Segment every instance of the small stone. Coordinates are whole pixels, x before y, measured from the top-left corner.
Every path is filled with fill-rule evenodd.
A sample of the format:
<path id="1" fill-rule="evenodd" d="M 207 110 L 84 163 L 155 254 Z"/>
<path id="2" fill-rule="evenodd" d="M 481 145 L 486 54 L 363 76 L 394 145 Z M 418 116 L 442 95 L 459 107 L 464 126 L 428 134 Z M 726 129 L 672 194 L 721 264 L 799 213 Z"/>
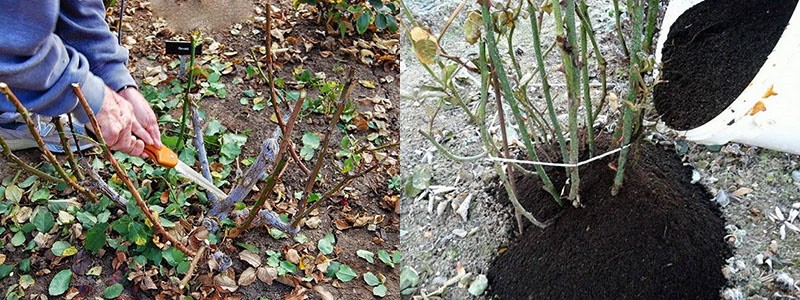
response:
<path id="1" fill-rule="evenodd" d="M 467 235 L 467 231 L 463 229 L 458 228 L 453 230 L 453 234 L 462 238 L 466 236 Z"/>
<path id="2" fill-rule="evenodd" d="M 470 285 L 468 289 L 469 293 L 475 296 L 479 296 L 484 293 L 484 292 L 488 286 L 488 279 L 485 275 L 481 274 L 476 277 L 476 278 Z"/>
<path id="3" fill-rule="evenodd" d="M 734 262 L 736 268 L 739 270 L 741 270 L 746 269 L 746 265 L 744 261 L 740 260 L 736 260 L 735 264 Z"/>
<path id="4" fill-rule="evenodd" d="M 769 248 L 772 253 L 778 253 L 778 250 L 779 246 L 777 241 L 773 240 L 770 243 Z"/>
<path id="5" fill-rule="evenodd" d="M 792 177 L 795 182 L 800 182 L 800 170 L 793 170 L 791 174 Z"/>
<path id="6" fill-rule="evenodd" d="M 727 192 L 721 190 L 720 189 L 713 200 L 713 201 L 722 207 L 726 207 L 730 202 L 730 198 L 728 196 Z"/>
<path id="7" fill-rule="evenodd" d="M 789 292 L 794 290 L 794 285 L 795 281 L 791 276 L 786 273 L 781 273 L 777 274 L 774 280 L 775 284 L 777 288 L 783 291 Z"/>
<path id="8" fill-rule="evenodd" d="M 762 254 L 757 254 L 755 257 L 755 264 L 758 265 L 763 265 L 764 263 L 764 255 Z"/>
<path id="9" fill-rule="evenodd" d="M 694 184 L 700 181 L 701 178 L 701 174 L 696 170 L 692 170 L 692 179 L 691 183 Z"/>
<path id="10" fill-rule="evenodd" d="M 721 298 L 725 300 L 740 300 L 744 299 L 742 292 L 737 288 L 726 288 L 721 294 Z"/>

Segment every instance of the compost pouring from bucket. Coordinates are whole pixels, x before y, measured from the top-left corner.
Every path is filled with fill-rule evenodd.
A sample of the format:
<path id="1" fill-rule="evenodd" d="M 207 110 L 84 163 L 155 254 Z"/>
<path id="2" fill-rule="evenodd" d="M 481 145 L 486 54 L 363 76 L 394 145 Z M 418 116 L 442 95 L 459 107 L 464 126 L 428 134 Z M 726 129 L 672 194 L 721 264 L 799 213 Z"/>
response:
<path id="1" fill-rule="evenodd" d="M 708 145 L 721 145 L 730 142 L 737 142 L 800 155 L 800 5 L 796 5 L 790 19 L 776 45 L 747 87 L 736 98 L 731 104 L 718 115 L 706 123 L 698 127 L 679 131 L 687 140 Z M 656 63 L 660 66 L 666 41 L 673 24 L 690 9 L 698 4 L 716 0 L 671 0 L 667 8 L 658 40 L 656 52 Z M 654 74 L 658 78 L 658 69 Z M 693 107 L 689 109 L 703 109 Z"/>

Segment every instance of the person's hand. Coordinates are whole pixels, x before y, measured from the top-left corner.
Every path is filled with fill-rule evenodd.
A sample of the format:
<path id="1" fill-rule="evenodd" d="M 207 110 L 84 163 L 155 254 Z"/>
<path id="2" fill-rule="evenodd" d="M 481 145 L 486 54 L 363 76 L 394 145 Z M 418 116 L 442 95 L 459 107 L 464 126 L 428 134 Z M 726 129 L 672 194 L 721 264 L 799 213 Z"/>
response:
<path id="1" fill-rule="evenodd" d="M 141 93 L 136 88 L 127 88 L 119 92 L 119 95 L 126 100 L 132 105 L 134 115 L 136 119 L 141 126 L 142 130 L 138 131 L 134 130 L 133 133 L 138 137 L 142 139 L 146 144 L 155 146 L 158 148 L 162 148 L 161 136 L 156 116 L 154 112 L 149 105 Z"/>
<path id="2" fill-rule="evenodd" d="M 113 150 L 118 150 L 136 156 L 142 156 L 145 143 L 132 134 L 135 132 L 147 132 L 139 123 L 134 116 L 132 104 L 120 96 L 110 88 L 106 87 L 104 99 L 102 106 L 96 115 L 97 122 L 100 128 L 103 137 L 108 147 Z"/>

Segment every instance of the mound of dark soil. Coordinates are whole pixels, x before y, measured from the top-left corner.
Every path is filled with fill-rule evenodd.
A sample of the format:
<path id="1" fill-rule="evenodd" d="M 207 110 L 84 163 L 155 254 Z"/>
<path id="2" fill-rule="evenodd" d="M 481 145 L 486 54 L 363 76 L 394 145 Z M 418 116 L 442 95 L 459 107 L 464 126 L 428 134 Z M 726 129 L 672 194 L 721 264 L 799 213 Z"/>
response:
<path id="1" fill-rule="evenodd" d="M 707 0 L 689 9 L 672 25 L 663 49 L 662 82 L 654 87 L 654 101 L 656 109 L 668 126 L 680 130 L 686 130 L 698 127 L 708 122 L 728 107 L 749 84 L 764 63 L 781 36 L 797 4 L 798 0 Z"/>
<path id="2" fill-rule="evenodd" d="M 624 189 L 614 198 L 609 194 L 615 172 L 608 167 L 610 159 L 585 166 L 581 171 L 581 195 L 585 208 L 567 208 L 554 224 L 543 230 L 530 225 L 515 244 L 496 258 L 489 270 L 491 292 L 502 299 L 719 299 L 719 290 L 726 282 L 721 270 L 732 251 L 724 241 L 725 223 L 718 208 L 708 200 L 712 198 L 703 186 L 690 183 L 691 172 L 674 152 L 647 144 L 643 146 L 638 154 L 631 156 L 639 162 L 627 172 Z M 541 220 L 552 216 L 557 210 L 551 197 L 543 191 L 537 179 L 520 178 L 518 188 L 520 200 L 530 211 L 539 213 Z M 553 177 L 554 182 L 564 182 L 564 174 Z"/>

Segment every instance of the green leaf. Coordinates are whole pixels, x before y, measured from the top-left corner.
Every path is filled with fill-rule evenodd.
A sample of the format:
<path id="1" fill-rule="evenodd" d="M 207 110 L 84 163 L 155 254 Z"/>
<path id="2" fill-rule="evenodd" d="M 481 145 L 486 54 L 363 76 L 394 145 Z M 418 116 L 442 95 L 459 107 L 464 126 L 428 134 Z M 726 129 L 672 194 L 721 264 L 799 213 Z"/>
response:
<path id="1" fill-rule="evenodd" d="M 35 216 L 34 216 L 32 221 L 34 225 L 39 232 L 45 233 L 49 232 L 52 228 L 54 224 L 55 220 L 53 215 L 50 211 L 43 207 L 39 207 L 36 212 Z"/>
<path id="2" fill-rule="evenodd" d="M 214 72 L 210 74 L 207 79 L 209 81 L 207 82 L 214 83 L 219 82 L 221 75 L 221 74 L 217 72 Z"/>
<path id="3" fill-rule="evenodd" d="M 368 272 L 363 275 L 363 277 L 365 282 L 370 286 L 376 286 L 380 284 L 382 284 L 381 280 L 375 275 L 371 272 Z"/>
<path id="4" fill-rule="evenodd" d="M 285 260 L 283 260 L 278 267 L 278 276 L 282 276 L 288 273 L 296 273 L 297 271 L 297 266 L 290 262 Z"/>
<path id="5" fill-rule="evenodd" d="M 319 193 L 311 193 L 308 198 L 307 201 L 308 203 L 312 203 L 317 201 L 321 199 L 322 197 L 323 196 Z"/>
<path id="6" fill-rule="evenodd" d="M 138 222 L 134 222 L 129 224 L 128 229 L 128 239 L 138 245 L 141 246 L 145 245 L 149 239 L 149 235 L 147 233 L 144 225 Z"/>
<path id="7" fill-rule="evenodd" d="M 380 9 L 384 7 L 384 4 L 382 0 L 369 0 L 368 2 L 376 9 Z"/>
<path id="8" fill-rule="evenodd" d="M 52 245 L 51 250 L 51 252 L 55 255 L 60 257 L 64 257 L 74 255 L 78 252 L 77 248 L 73 246 L 69 243 L 64 241 L 57 241 Z"/>
<path id="9" fill-rule="evenodd" d="M 328 255 L 332 253 L 334 249 L 334 245 L 336 241 L 334 236 L 333 233 L 327 233 L 323 238 L 318 241 L 318 248 L 324 255 Z"/>
<path id="10" fill-rule="evenodd" d="M 43 201 L 50 200 L 51 196 L 49 189 L 44 188 L 40 188 L 42 189 L 39 189 L 30 196 L 30 201 L 36 203 Z"/>
<path id="11" fill-rule="evenodd" d="M 222 125 L 220 121 L 215 119 L 211 119 L 207 124 L 204 133 L 207 136 L 213 136 L 218 134 L 227 130 L 227 128 L 223 125 Z"/>
<path id="12" fill-rule="evenodd" d="M 237 242 L 236 245 L 242 248 L 250 251 L 254 253 L 259 253 L 261 252 L 259 248 L 253 245 L 246 243 L 241 242 Z"/>
<path id="13" fill-rule="evenodd" d="M 105 245 L 107 238 L 106 230 L 109 226 L 108 223 L 99 223 L 92 227 L 86 234 L 85 245 L 85 249 L 95 253 L 101 249 Z"/>
<path id="14" fill-rule="evenodd" d="M 25 242 L 26 238 L 23 232 L 22 231 L 18 231 L 12 238 L 11 240 L 11 244 L 16 247 L 20 246 L 21 245 Z"/>
<path id="15" fill-rule="evenodd" d="M 376 27 L 381 30 L 383 30 L 386 28 L 387 24 L 386 15 L 384 14 L 377 14 L 376 16 L 375 23 Z"/>
<path id="16" fill-rule="evenodd" d="M 369 27 L 369 22 L 371 18 L 369 14 L 370 13 L 364 12 L 359 16 L 358 15 L 358 20 L 356 20 L 356 29 L 358 32 L 358 34 L 364 34 L 364 32 L 367 32 L 367 27 Z"/>
<path id="17" fill-rule="evenodd" d="M 3 279 L 7 277 L 13 272 L 14 266 L 10 265 L 0 265 L 0 279 Z"/>
<path id="18" fill-rule="evenodd" d="M 308 237 L 301 233 L 294 236 L 294 240 L 299 243 L 304 244 L 308 241 Z"/>
<path id="19" fill-rule="evenodd" d="M 390 15 L 386 15 L 387 27 L 390 32 L 396 32 L 399 30 L 399 26 L 395 17 L 396 16 Z"/>
<path id="20" fill-rule="evenodd" d="M 339 269 L 336 273 L 336 278 L 343 282 L 348 282 L 352 280 L 357 277 L 358 277 L 357 273 L 350 267 L 346 265 L 342 264 L 339 268 Z"/>
<path id="21" fill-rule="evenodd" d="M 307 161 L 312 159 L 315 151 L 313 148 L 307 146 L 303 146 L 305 147 L 302 147 L 299 153 L 299 155 L 302 159 L 307 160 Z"/>
<path id="22" fill-rule="evenodd" d="M 400 289 L 401 295 L 410 295 L 414 292 L 417 285 L 419 281 L 419 274 L 411 267 L 406 265 L 401 269 L 400 274 Z"/>
<path id="23" fill-rule="evenodd" d="M 312 132 L 305 132 L 302 138 L 303 144 L 303 145 L 309 147 L 313 149 L 318 149 L 320 146 L 320 137 L 316 134 Z"/>
<path id="24" fill-rule="evenodd" d="M 387 292 L 387 288 L 384 284 L 380 284 L 380 285 L 374 287 L 373 290 L 373 295 L 380 297 L 385 297 Z"/>
<path id="25" fill-rule="evenodd" d="M 108 287 L 107 286 L 103 292 L 103 298 L 108 299 L 114 299 L 120 296 L 123 290 L 124 290 L 123 286 L 119 283 L 116 283 Z"/>
<path id="26" fill-rule="evenodd" d="M 14 203 L 18 203 L 21 200 L 23 192 L 17 185 L 12 184 L 5 189 L 5 198 L 10 201 Z"/>
<path id="27" fill-rule="evenodd" d="M 385 264 L 393 268 L 394 268 L 395 264 L 388 252 L 385 250 L 379 250 L 377 253 L 379 259 Z"/>
<path id="28" fill-rule="evenodd" d="M 179 274 L 186 274 L 190 268 L 191 262 L 187 261 L 183 261 L 176 266 L 176 272 Z"/>
<path id="29" fill-rule="evenodd" d="M 186 261 L 186 257 L 184 253 L 179 250 L 175 247 L 172 247 L 167 250 L 163 252 L 163 257 L 166 262 L 172 266 L 175 266 L 182 262 Z"/>
<path id="30" fill-rule="evenodd" d="M 50 296 L 57 296 L 61 295 L 66 292 L 69 287 L 72 277 L 73 273 L 70 269 L 66 269 L 57 273 L 53 278 L 50 283 L 48 288 L 48 292 Z"/>
<path id="31" fill-rule="evenodd" d="M 370 263 L 371 264 L 375 263 L 374 262 L 374 253 L 371 252 L 366 250 L 357 250 L 356 255 L 364 259 Z"/>
<path id="32" fill-rule="evenodd" d="M 32 175 L 32 176 L 27 177 L 23 182 L 19 184 L 19 187 L 23 189 L 26 189 L 33 185 L 33 184 L 37 179 L 37 177 Z"/>
<path id="33" fill-rule="evenodd" d="M 26 259 L 22 259 L 18 264 L 19 271 L 25 273 L 30 272 L 31 260 L 31 258 L 24 258 Z"/>
<path id="34" fill-rule="evenodd" d="M 274 239 L 282 239 L 287 237 L 285 233 L 282 231 L 276 228 L 270 228 L 269 233 Z"/>

